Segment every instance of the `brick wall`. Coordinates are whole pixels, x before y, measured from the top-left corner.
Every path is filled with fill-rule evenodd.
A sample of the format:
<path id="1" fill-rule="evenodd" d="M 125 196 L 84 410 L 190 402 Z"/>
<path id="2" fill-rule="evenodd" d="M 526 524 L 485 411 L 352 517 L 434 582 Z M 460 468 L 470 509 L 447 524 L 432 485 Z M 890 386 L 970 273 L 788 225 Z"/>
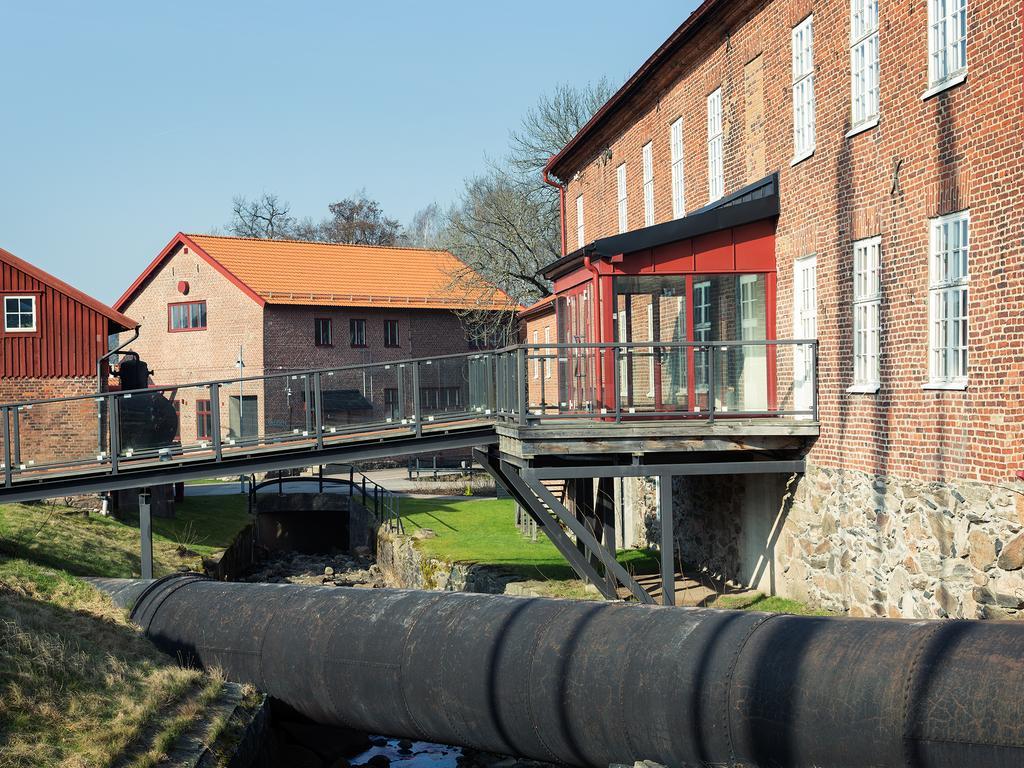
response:
<path id="1" fill-rule="evenodd" d="M 238 377 L 236 364 L 241 346 L 247 376 L 263 375 L 263 310 L 259 305 L 207 262 L 183 246 L 171 256 L 146 282 L 124 310 L 141 324 L 140 338 L 129 347 L 140 354 L 155 372 L 152 378 L 156 384 L 162 385 Z M 207 301 L 207 330 L 172 332 L 168 330 L 168 305 L 172 303 L 203 300 Z M 195 443 L 197 439 L 196 401 L 209 399 L 208 388 L 182 387 L 173 394 L 181 413 L 180 430 L 183 444 Z M 236 386 L 222 390 L 220 407 L 223 437 L 228 438 L 230 398 L 239 394 Z M 242 397 L 258 394 L 255 383 L 242 386 Z M 189 283 L 187 296 L 178 290 L 181 280 Z M 258 406 L 262 416 L 263 398 L 259 397 Z"/>
<path id="2" fill-rule="evenodd" d="M 528 370 L 529 400 L 531 409 L 549 412 L 556 412 L 559 401 L 559 369 L 557 360 L 558 350 L 541 348 L 528 350 L 530 355 L 540 354 L 540 358 L 528 360 Z M 523 325 L 523 342 L 531 345 L 535 343 L 543 345 L 547 341 L 558 343 L 556 317 L 553 304 L 548 311 L 543 314 L 528 317 Z"/>
<path id="3" fill-rule="evenodd" d="M 795 258 L 817 254 L 822 433 L 809 457 L 816 464 L 925 480 L 1007 480 L 1024 462 L 1024 408 L 1019 393 L 1024 374 L 1024 272 L 1021 255 L 1022 212 L 1013 195 L 1024 179 L 1019 127 L 1024 101 L 1021 86 L 1021 19 L 1018 6 L 1006 0 L 970 3 L 968 10 L 968 79 L 962 84 L 922 101 L 927 85 L 927 6 L 922 0 L 904 6 L 880 0 L 880 123 L 874 128 L 846 138 L 850 123 L 849 3 L 779 0 L 754 7 L 742 3 L 720 10 L 677 59 L 661 69 L 631 102 L 611 117 L 559 173 L 568 179 L 566 228 L 575 243 L 575 198 L 583 193 L 586 240 L 617 233 L 616 167 L 627 163 L 629 229 L 643 227 L 641 147 L 653 141 L 656 223 L 672 218 L 669 124 L 683 116 L 686 210 L 707 204 L 706 96 L 721 86 L 723 98 L 725 193 L 733 191 L 775 169 L 780 172 L 781 213 L 777 231 L 778 336 L 792 336 L 792 269 Z M 928 218 L 967 208 L 971 216 L 970 379 L 967 391 L 927 391 Z M 881 389 L 877 394 L 847 394 L 852 378 L 852 240 L 877 235 L 882 238 Z M 793 166 L 790 29 L 813 11 L 817 126 L 815 154 Z"/>
<path id="4" fill-rule="evenodd" d="M 34 405 L 30 408 L 22 408 L 18 414 L 20 430 L 20 464 L 38 467 L 66 462 L 94 460 L 99 451 L 98 420 L 98 405 L 92 397 L 67 403 Z M 95 377 L 70 378 L 0 379 L 0 402 L 7 403 L 95 394 L 97 386 Z M 18 463 L 15 451 L 12 431 L 12 467 Z"/>

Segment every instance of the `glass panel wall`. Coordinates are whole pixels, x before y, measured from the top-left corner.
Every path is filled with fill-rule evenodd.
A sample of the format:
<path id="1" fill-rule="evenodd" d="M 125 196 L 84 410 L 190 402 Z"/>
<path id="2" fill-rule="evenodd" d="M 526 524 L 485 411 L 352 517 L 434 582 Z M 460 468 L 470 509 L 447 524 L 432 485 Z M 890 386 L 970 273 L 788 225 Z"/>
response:
<path id="1" fill-rule="evenodd" d="M 684 275 L 662 276 L 619 277 L 615 279 L 615 324 L 616 342 L 687 342 L 687 318 L 686 281 Z M 690 401 L 688 376 L 689 352 L 685 347 L 651 347 L 632 347 L 620 352 L 618 358 L 620 398 L 623 410 L 628 413 L 658 410 L 688 410 Z"/>

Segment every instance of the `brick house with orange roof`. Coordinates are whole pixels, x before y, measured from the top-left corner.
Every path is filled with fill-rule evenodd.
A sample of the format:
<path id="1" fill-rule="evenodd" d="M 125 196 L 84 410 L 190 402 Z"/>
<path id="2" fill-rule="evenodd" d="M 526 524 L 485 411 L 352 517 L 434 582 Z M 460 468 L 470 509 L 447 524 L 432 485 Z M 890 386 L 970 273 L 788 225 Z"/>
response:
<path id="1" fill-rule="evenodd" d="M 121 311 L 131 311 L 142 324 L 141 336 L 132 346 L 153 369 L 153 381 L 161 385 L 238 377 L 276 376 L 263 382 L 245 382 L 222 389 L 220 405 L 230 440 L 301 428 L 306 383 L 288 372 L 382 362 L 378 377 L 341 384 L 342 374 L 324 383 L 324 415 L 333 422 L 350 424 L 372 415 L 365 393 L 371 387 L 384 389 L 386 405 L 398 406 L 391 361 L 467 352 L 476 348 L 476 341 L 468 334 L 458 313 L 471 310 L 514 311 L 517 307 L 508 295 L 480 280 L 473 292 L 452 288 L 453 278 L 467 267 L 447 251 L 406 248 L 268 240 L 178 233 L 114 304 Z M 180 388 L 175 394 L 183 443 L 209 438 L 210 404 L 207 388 Z M 421 396 L 435 408 L 460 405 L 465 393 L 449 381 L 421 382 Z"/>

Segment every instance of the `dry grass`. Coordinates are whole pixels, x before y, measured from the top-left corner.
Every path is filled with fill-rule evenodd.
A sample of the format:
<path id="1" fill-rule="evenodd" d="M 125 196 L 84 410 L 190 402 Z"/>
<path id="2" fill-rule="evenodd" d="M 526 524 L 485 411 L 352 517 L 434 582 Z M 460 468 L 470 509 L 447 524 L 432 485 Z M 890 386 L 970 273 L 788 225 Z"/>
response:
<path id="1" fill-rule="evenodd" d="M 222 677 L 182 668 L 144 639 L 109 598 L 72 574 L 126 577 L 138 574 L 138 530 L 123 523 L 59 506 L 0 505 L 0 768 L 97 768 L 104 766 L 143 768 L 157 764 L 181 733 L 203 715 L 203 710 L 222 687 Z M 178 556 L 174 542 L 158 538 L 155 542 L 157 573 L 166 573 L 199 561 Z"/>

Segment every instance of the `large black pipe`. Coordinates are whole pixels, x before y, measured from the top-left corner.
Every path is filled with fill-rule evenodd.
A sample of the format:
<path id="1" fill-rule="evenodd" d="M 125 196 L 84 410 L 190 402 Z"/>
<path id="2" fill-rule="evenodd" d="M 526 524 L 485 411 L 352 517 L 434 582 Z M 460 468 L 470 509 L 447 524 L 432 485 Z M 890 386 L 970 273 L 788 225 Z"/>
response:
<path id="1" fill-rule="evenodd" d="M 132 617 L 163 650 L 225 671 L 231 679 L 252 684 L 319 722 L 581 766 L 650 759 L 672 766 L 926 766 L 1018 768 L 1024 764 L 1024 623 L 833 618 L 465 594 L 218 582 L 178 575 L 153 582 L 101 581 L 120 603 L 133 606 Z"/>

